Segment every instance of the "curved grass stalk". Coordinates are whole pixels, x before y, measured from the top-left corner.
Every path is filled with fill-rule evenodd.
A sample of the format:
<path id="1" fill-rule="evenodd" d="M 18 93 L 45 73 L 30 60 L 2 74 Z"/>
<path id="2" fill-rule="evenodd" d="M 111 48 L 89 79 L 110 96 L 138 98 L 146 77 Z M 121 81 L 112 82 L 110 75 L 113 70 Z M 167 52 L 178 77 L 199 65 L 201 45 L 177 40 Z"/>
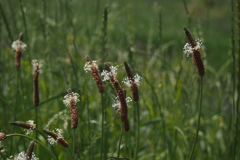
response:
<path id="1" fill-rule="evenodd" d="M 195 138 L 193 147 L 190 155 L 189 160 L 191 160 L 196 146 L 198 139 L 200 125 L 201 117 L 202 102 L 203 85 L 203 77 L 201 77 L 200 80 L 200 86 L 199 90 L 200 88 L 200 93 L 199 106 L 198 121 L 197 126 L 197 130 Z"/>
<path id="2" fill-rule="evenodd" d="M 17 136 L 27 138 L 33 140 L 37 142 L 37 144 L 41 145 L 41 146 L 53 156 L 56 158 L 54 159 L 57 159 L 53 153 L 45 146 L 40 142 L 37 140 L 31 137 L 21 134 L 9 134 L 5 136 L 10 137 Z"/>

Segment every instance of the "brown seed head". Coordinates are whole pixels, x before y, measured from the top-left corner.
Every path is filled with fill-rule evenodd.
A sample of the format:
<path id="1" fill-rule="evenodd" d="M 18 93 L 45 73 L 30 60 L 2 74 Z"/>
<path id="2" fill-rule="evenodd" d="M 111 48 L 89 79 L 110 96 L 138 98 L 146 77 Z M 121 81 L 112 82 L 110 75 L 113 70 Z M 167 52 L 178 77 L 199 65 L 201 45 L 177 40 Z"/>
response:
<path id="1" fill-rule="evenodd" d="M 51 131 L 44 129 L 43 131 L 47 134 L 53 138 L 60 144 L 65 147 L 68 147 L 68 143 L 63 137 L 52 131 Z"/>
<path id="2" fill-rule="evenodd" d="M 78 123 L 78 114 L 75 100 L 73 99 L 71 99 L 70 102 L 70 108 L 72 121 L 71 128 L 75 129 L 76 127 L 77 129 Z"/>
<path id="3" fill-rule="evenodd" d="M 91 72 L 94 79 L 98 87 L 99 92 L 102 93 L 104 90 L 104 85 L 102 81 L 101 77 L 98 71 L 98 68 L 95 66 L 94 66 L 92 61 L 90 57 L 88 56 L 86 56 L 87 63 L 88 61 L 91 66 Z"/>
<path id="4" fill-rule="evenodd" d="M 23 41 L 23 38 L 24 32 L 21 32 L 19 35 L 19 36 L 18 40 Z"/>
<path id="5" fill-rule="evenodd" d="M 128 119 L 124 122 L 124 128 L 125 132 L 128 132 L 130 129 L 130 127 Z"/>
<path id="6" fill-rule="evenodd" d="M 194 63 L 196 64 L 198 71 L 198 72 L 201 77 L 204 76 L 205 73 L 204 66 L 201 53 L 200 52 L 196 42 L 187 28 L 184 28 L 184 31 L 188 40 L 191 45 L 193 53 L 193 55 Z"/>
<path id="7" fill-rule="evenodd" d="M 9 122 L 10 124 L 21 127 L 27 129 L 31 129 L 31 130 L 35 129 L 35 125 L 22 122 L 16 121 L 12 121 L 14 122 Z"/>
<path id="8" fill-rule="evenodd" d="M 138 86 L 136 82 L 135 81 L 134 77 L 130 68 L 127 63 L 128 62 L 124 62 L 125 69 L 127 73 L 128 77 L 129 80 L 131 84 L 131 88 L 133 99 L 134 101 L 138 101 L 139 99 Z"/>
<path id="9" fill-rule="evenodd" d="M 193 49 L 197 44 L 196 42 L 189 31 L 186 27 L 184 27 L 184 31 L 187 38 Z"/>
<path id="10" fill-rule="evenodd" d="M 6 139 L 7 138 L 5 133 L 0 132 L 0 141 L 2 141 Z"/>
<path id="11" fill-rule="evenodd" d="M 35 141 L 31 141 L 26 154 L 26 160 L 31 160 L 32 159 L 32 155 L 34 148 L 34 147 L 36 144 L 36 142 Z"/>

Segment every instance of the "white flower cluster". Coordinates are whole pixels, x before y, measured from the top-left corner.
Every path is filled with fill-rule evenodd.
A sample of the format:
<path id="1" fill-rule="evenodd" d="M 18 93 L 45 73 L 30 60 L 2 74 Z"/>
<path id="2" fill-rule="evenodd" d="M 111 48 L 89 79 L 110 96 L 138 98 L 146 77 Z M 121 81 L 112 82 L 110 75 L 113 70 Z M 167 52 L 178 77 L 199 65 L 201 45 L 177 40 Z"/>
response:
<path id="1" fill-rule="evenodd" d="M 42 68 L 44 68 L 44 61 L 42 60 L 38 60 L 34 59 L 33 61 L 32 59 L 33 70 L 33 74 L 36 67 L 38 67 L 38 72 L 41 73 L 42 73 Z"/>
<path id="2" fill-rule="evenodd" d="M 20 152 L 17 156 L 15 156 L 13 160 L 24 160 L 28 157 L 26 157 L 26 153 L 24 151 Z M 36 156 L 32 151 L 32 159 L 30 160 L 39 160 L 38 156 L 37 158 Z M 12 160 L 13 156 L 10 156 L 11 157 L 6 159 L 8 160 Z"/>
<path id="3" fill-rule="evenodd" d="M 24 133 L 27 135 L 31 135 L 36 126 L 36 123 L 35 125 L 33 120 L 29 120 L 25 122 L 28 124 L 33 125 L 33 127 L 29 129 L 25 129 L 23 130 L 27 133 Z"/>
<path id="4" fill-rule="evenodd" d="M 19 40 L 17 40 L 13 42 L 11 46 L 13 49 L 18 50 L 24 50 L 25 49 L 27 45 L 21 41 Z"/>
<path id="5" fill-rule="evenodd" d="M 131 86 L 133 82 L 132 80 L 127 77 L 128 78 L 124 78 L 124 80 L 122 82 L 129 87 L 131 87 Z M 138 87 L 140 85 L 141 81 L 140 82 L 141 78 L 137 73 L 134 77 L 134 81 L 137 85 Z"/>
<path id="6" fill-rule="evenodd" d="M 91 62 L 86 62 L 84 66 L 84 69 L 86 72 L 91 71 L 91 67 L 93 67 L 93 66 L 97 68 L 98 68 L 97 63 L 96 61 L 92 61 L 92 64 L 89 63 Z"/>
<path id="7" fill-rule="evenodd" d="M 63 133 L 62 129 L 60 129 L 56 128 L 55 131 L 53 129 L 53 132 L 57 131 L 55 132 L 59 135 L 58 136 L 56 140 L 52 137 L 49 135 L 48 134 L 48 138 L 47 139 L 50 145 L 54 145 L 57 144 L 58 139 L 62 138 L 62 133 Z"/>
<path id="8" fill-rule="evenodd" d="M 200 49 L 200 48 L 202 44 L 201 40 L 198 39 L 196 42 L 197 44 L 193 49 L 191 45 L 192 44 L 186 43 L 183 49 L 184 50 L 184 54 L 186 54 L 188 58 L 190 54 L 193 54 L 193 50 L 197 50 Z"/>
<path id="9" fill-rule="evenodd" d="M 118 95 L 115 99 L 115 103 L 113 104 L 112 105 L 113 108 L 116 109 L 120 108 L 121 104 L 120 103 Z M 127 103 L 131 102 L 133 100 L 129 97 L 128 97 L 125 99 Z"/>
<path id="10" fill-rule="evenodd" d="M 112 66 L 110 67 L 111 71 L 111 72 L 106 71 L 108 70 L 103 70 L 103 73 L 102 71 L 101 76 L 105 77 L 103 79 L 103 81 L 106 81 L 110 79 L 110 75 L 114 76 L 115 78 L 117 74 L 117 66 Z"/>
<path id="11" fill-rule="evenodd" d="M 70 106 L 70 102 L 73 98 L 75 102 L 76 103 L 80 101 L 79 98 L 80 95 L 77 93 L 71 92 L 71 94 L 68 94 L 64 96 L 64 98 L 63 102 L 66 106 Z"/>

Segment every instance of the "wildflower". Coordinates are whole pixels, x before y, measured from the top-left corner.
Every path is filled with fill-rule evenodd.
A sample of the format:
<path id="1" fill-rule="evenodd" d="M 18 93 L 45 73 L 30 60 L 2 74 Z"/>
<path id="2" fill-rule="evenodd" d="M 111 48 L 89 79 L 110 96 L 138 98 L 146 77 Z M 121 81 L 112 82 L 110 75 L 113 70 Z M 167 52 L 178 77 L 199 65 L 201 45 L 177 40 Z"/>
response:
<path id="1" fill-rule="evenodd" d="M 27 121 L 25 122 L 27 123 L 17 121 L 11 122 L 10 123 L 10 124 L 24 128 L 25 128 L 26 134 L 26 135 L 30 135 L 35 128 L 36 127 L 36 123 L 35 125 L 33 120 L 29 120 Z"/>
<path id="2" fill-rule="evenodd" d="M 101 76 L 105 77 L 103 79 L 103 81 L 105 81 L 112 79 L 110 78 L 112 75 L 112 78 L 116 78 L 117 72 L 117 66 L 111 66 L 110 65 L 109 70 L 103 70 L 103 73 L 102 71 Z"/>
<path id="3" fill-rule="evenodd" d="M 96 83 L 98 87 L 99 92 L 102 93 L 104 90 L 104 86 L 102 80 L 98 71 L 98 67 L 96 63 L 96 61 L 92 61 L 89 56 L 86 56 L 87 61 L 84 66 L 84 69 L 86 72 L 91 71 L 93 77 L 96 82 Z"/>
<path id="4" fill-rule="evenodd" d="M 120 84 L 116 78 L 116 75 L 117 67 L 111 66 L 110 68 L 108 64 L 105 64 L 105 68 L 106 70 L 104 74 L 104 79 L 109 79 L 111 83 L 114 87 L 116 91 L 119 98 L 120 104 L 120 114 L 121 120 L 122 122 L 126 121 L 128 113 L 127 104 L 126 99 L 125 101 L 126 95 L 123 89 Z"/>
<path id="5" fill-rule="evenodd" d="M 140 77 L 137 73 L 134 77 L 130 68 L 126 62 L 124 62 L 125 69 L 127 73 L 128 77 L 123 80 L 123 84 L 124 83 L 129 87 L 131 87 L 132 95 L 133 95 L 133 99 L 134 101 L 138 101 L 139 99 L 138 86 L 139 88 L 140 82 L 141 77 Z"/>
<path id="6" fill-rule="evenodd" d="M 199 41 L 195 41 L 191 34 L 187 28 L 184 28 L 184 31 L 187 38 L 189 42 L 190 43 L 187 43 L 184 47 L 184 52 L 188 57 L 190 53 L 191 54 L 193 55 L 193 59 L 196 66 L 197 66 L 198 72 L 201 77 L 204 76 L 205 72 L 203 63 L 202 56 L 200 52 L 200 47 L 202 43 Z"/>
<path id="7" fill-rule="evenodd" d="M 193 50 L 200 50 L 200 48 L 202 44 L 201 40 L 198 39 L 196 42 L 196 46 L 194 47 L 192 47 L 190 43 L 186 43 L 183 49 L 184 50 L 184 54 L 186 54 L 188 58 L 190 54 L 193 54 Z"/>
<path id="8" fill-rule="evenodd" d="M 34 106 L 38 106 L 39 104 L 39 93 L 38 78 L 40 72 L 41 74 L 43 66 L 43 61 L 41 60 L 32 60 L 33 70 L 33 75 L 34 73 L 33 79 L 34 85 L 33 83 L 34 91 L 34 99 L 33 97 Z"/>
<path id="9" fill-rule="evenodd" d="M 57 134 L 56 132 L 55 134 L 55 132 L 44 129 L 43 131 L 47 134 L 48 134 L 48 139 L 47 139 L 50 145 L 55 145 L 53 144 L 60 143 L 62 146 L 67 147 L 68 147 L 68 142 L 63 138 L 62 134 L 62 130 L 57 128 L 56 129 Z"/>
<path id="10" fill-rule="evenodd" d="M 118 95 L 115 99 L 115 103 L 111 106 L 115 109 L 117 109 L 121 108 L 121 104 L 120 103 Z M 127 97 L 126 99 L 125 97 L 126 103 L 132 102 L 131 101 L 133 100 L 129 97 Z"/>
<path id="11" fill-rule="evenodd" d="M 32 151 L 32 155 L 31 159 L 28 158 L 30 157 L 27 157 L 25 152 L 23 151 L 21 152 L 16 156 L 15 155 L 14 160 L 38 160 L 40 159 L 37 157 L 36 156 Z M 10 160 L 12 157 L 11 155 Z"/>
<path id="12" fill-rule="evenodd" d="M 33 66 L 33 73 L 34 75 L 37 71 L 37 73 L 42 73 L 42 68 L 44 68 L 44 61 L 43 60 L 39 60 L 35 59 L 31 61 L 33 62 L 31 63 Z"/>
<path id="13" fill-rule="evenodd" d="M 20 67 L 20 63 L 22 54 L 22 52 L 26 47 L 27 45 L 26 44 L 22 42 L 23 37 L 23 33 L 20 33 L 19 38 L 19 39 L 13 42 L 11 46 L 12 46 L 12 47 L 15 51 L 15 65 L 18 69 Z"/>
<path id="14" fill-rule="evenodd" d="M 70 108 L 72 120 L 72 125 L 70 126 L 74 129 L 77 128 L 78 122 L 78 114 L 76 104 L 76 103 L 81 100 L 78 99 L 79 95 L 80 94 L 72 92 L 70 88 L 68 91 L 68 93 L 65 97 L 64 95 L 65 100 L 63 100 L 63 103 Z"/>
<path id="15" fill-rule="evenodd" d="M 36 144 L 36 142 L 35 141 L 31 141 L 26 154 L 26 160 L 32 160 L 34 147 Z"/>
<path id="16" fill-rule="evenodd" d="M 5 133 L 0 132 L 0 141 L 2 141 L 6 139 L 7 138 Z"/>

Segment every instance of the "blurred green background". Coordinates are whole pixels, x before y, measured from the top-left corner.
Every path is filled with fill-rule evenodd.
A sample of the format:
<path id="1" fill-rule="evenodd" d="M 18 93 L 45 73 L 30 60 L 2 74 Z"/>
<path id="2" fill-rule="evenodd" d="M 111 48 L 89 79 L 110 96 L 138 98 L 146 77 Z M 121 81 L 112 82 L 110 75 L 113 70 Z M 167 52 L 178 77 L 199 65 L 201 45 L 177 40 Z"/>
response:
<path id="1" fill-rule="evenodd" d="M 232 74 L 236 72 L 236 68 L 232 69 L 231 42 L 232 30 L 231 32 L 232 18 L 234 19 L 234 40 L 237 36 L 236 15 L 232 17 L 231 1 L 221 0 L 174 0 L 94 0 L 43 0 L 39 1 L 27 0 L 0 0 L 0 15 L 0 115 L 0 131 L 8 134 L 15 133 L 24 133 L 23 129 L 11 126 L 7 123 L 14 120 L 25 121 L 35 118 L 35 108 L 32 101 L 33 88 L 31 59 L 43 59 L 45 63 L 44 72 L 39 76 L 40 95 L 41 103 L 39 107 L 39 116 L 38 129 L 43 129 L 54 115 L 67 108 L 61 103 L 69 87 L 81 95 L 81 101 L 78 105 L 79 115 L 79 127 L 76 131 L 77 159 L 99 159 L 101 132 L 101 97 L 90 73 L 85 73 L 83 67 L 86 61 L 84 56 L 89 55 L 93 60 L 97 60 L 101 70 L 104 62 L 119 66 L 118 77 L 120 83 L 126 75 L 123 65 L 124 60 L 129 63 L 134 73 L 138 73 L 143 78 L 140 87 L 140 95 L 141 119 L 139 159 L 188 159 L 196 132 L 199 95 L 199 76 L 191 58 L 187 58 L 183 53 L 183 47 L 187 41 L 182 28 L 187 27 L 196 39 L 201 39 L 203 43 L 202 50 L 206 73 L 204 80 L 202 118 L 199 137 L 194 159 L 234 159 L 234 135 L 240 133 L 235 131 L 235 105 L 237 93 L 233 91 L 234 84 Z M 111 106 L 116 95 L 110 83 L 106 83 L 104 98 L 106 110 L 106 132 L 107 142 L 105 147 L 108 152 L 108 156 L 116 156 L 121 128 L 119 116 Z M 133 159 L 135 143 L 135 111 L 133 103 L 129 105 L 129 112 L 131 130 L 125 137 L 121 156 Z M 26 149 L 29 143 L 26 139 L 14 137 L 13 141 L 7 139 L 1 143 L 8 150 L 0 155 L 6 158 L 16 154 Z M 20 70 L 15 68 L 14 61 L 14 51 L 11 47 L 12 42 L 17 40 L 20 32 L 24 32 L 24 42 L 27 46 L 22 58 Z M 61 146 L 55 146 L 59 159 L 69 159 L 69 153 Z M 37 145 L 36 154 L 40 159 L 53 159 L 52 155 L 47 155 L 41 147 Z M 60 116 L 56 118 L 48 129 L 63 128 L 63 122 Z M 108 7 L 107 34 L 103 33 L 103 13 L 106 6 Z M 72 144 L 72 132 L 69 125 L 64 131 L 64 137 Z M 48 146 L 40 135 L 38 139 Z M 131 97 L 131 92 L 127 88 L 127 95 Z M 162 124 L 163 120 L 167 126 L 164 130 Z M 107 39 L 105 44 L 103 39 L 105 35 Z M 69 121 L 69 115 L 65 115 Z M 162 136 L 165 131 L 166 136 Z"/>

